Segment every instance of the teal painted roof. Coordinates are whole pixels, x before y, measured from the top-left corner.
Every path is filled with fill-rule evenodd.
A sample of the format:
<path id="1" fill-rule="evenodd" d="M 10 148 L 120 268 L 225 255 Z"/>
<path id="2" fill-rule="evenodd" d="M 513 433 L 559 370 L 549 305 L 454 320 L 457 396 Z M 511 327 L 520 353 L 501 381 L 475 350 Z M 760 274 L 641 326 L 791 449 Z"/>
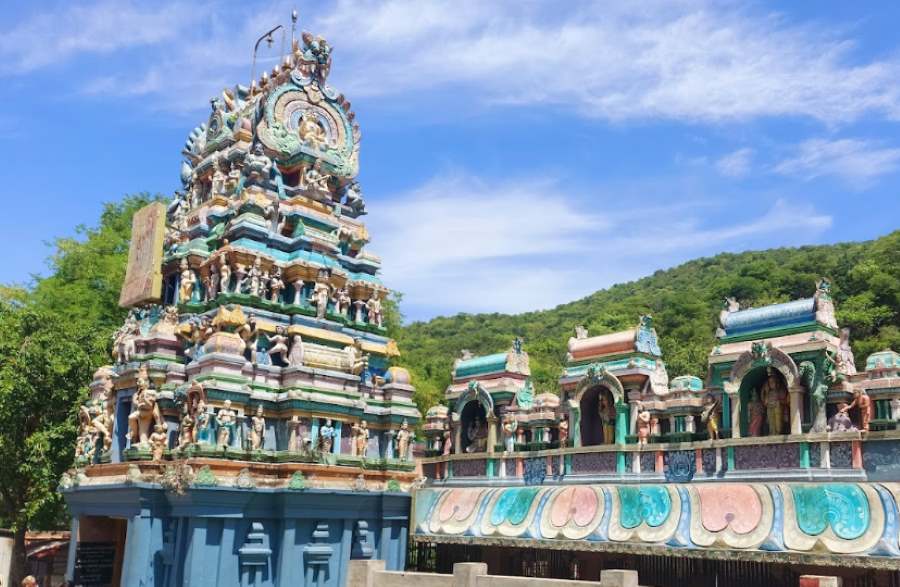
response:
<path id="1" fill-rule="evenodd" d="M 693 391 L 698 392 L 703 390 L 704 386 L 703 381 L 698 377 L 690 375 L 682 375 L 672 379 L 669 386 L 670 390 L 677 391 Z"/>
<path id="2" fill-rule="evenodd" d="M 497 372 L 501 372 L 506 369 L 507 357 L 507 352 L 476 357 L 469 359 L 459 361 L 455 367 L 454 374 L 455 378 L 463 378 Z"/>
<path id="3" fill-rule="evenodd" d="M 742 336 L 755 332 L 777 328 L 784 328 L 802 325 L 815 322 L 815 298 L 807 298 L 799 300 L 733 312 L 727 315 L 724 326 L 727 336 Z"/>
<path id="4" fill-rule="evenodd" d="M 265 244 L 245 238 L 240 238 L 231 243 L 234 247 L 241 247 L 262 252 L 282 263 L 287 263 L 298 260 L 328 268 L 336 268 L 348 272 L 350 280 L 361 281 L 381 285 L 381 281 L 375 276 L 371 274 L 351 271 L 346 269 L 333 257 L 318 252 L 301 249 L 291 252 L 287 252 L 267 247 Z"/>
<path id="5" fill-rule="evenodd" d="M 867 359 L 866 364 L 866 370 L 900 368 L 900 353 L 899 353 L 889 349 L 871 354 Z"/>

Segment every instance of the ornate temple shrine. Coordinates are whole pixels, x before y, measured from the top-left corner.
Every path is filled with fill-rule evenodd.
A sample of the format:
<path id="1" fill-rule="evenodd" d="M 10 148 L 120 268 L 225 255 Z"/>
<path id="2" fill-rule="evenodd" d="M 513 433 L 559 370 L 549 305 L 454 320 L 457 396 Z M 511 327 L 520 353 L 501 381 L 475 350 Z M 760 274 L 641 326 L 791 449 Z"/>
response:
<path id="1" fill-rule="evenodd" d="M 249 87 L 237 86 L 212 99 L 208 120 L 191 131 L 183 149 L 182 189 L 170 204 L 155 203 L 136 213 L 127 274 L 120 303 L 131 311 L 113 340 L 114 363 L 98 370 L 82 413 L 75 468 L 60 485 L 73 516 L 68 576 L 84 585 L 342 585 L 350 558 L 380 558 L 392 569 L 404 568 L 413 470 L 411 443 L 420 415 L 412 400 L 409 372 L 394 364 L 400 352 L 386 333 L 384 301 L 387 291 L 378 278 L 380 258 L 366 248 L 370 237 L 361 219 L 367 211 L 357 176 L 360 132 L 348 100 L 327 83 L 332 51 L 325 39 L 304 33 L 285 60 Z"/>
<path id="2" fill-rule="evenodd" d="M 416 557 L 442 573 L 453 560 L 485 560 L 492 573 L 517 575 L 552 572 L 563 578 L 595 577 L 610 564 L 637 569 L 643 583 L 659 585 L 700 584 L 744 584 L 781 584 L 773 574 L 778 568 L 820 571 L 867 585 L 895 585 L 900 564 L 900 462 L 897 457 L 900 440 L 900 355 L 889 350 L 868 356 L 864 371 L 857 372 L 847 330 L 836 324 L 829 280 L 822 279 L 810 298 L 743 310 L 733 298 L 725 301 L 706 373 L 669 376 L 650 315 L 637 317 L 634 329 L 593 336 L 580 326 L 568 343 L 559 396 L 534 390 L 521 340 L 509 352 L 475 358 L 465 351 L 455 365 L 445 404 L 429 409 L 423 429 L 429 449 L 422 466 L 429 483 L 415 494 L 413 532 Z"/>

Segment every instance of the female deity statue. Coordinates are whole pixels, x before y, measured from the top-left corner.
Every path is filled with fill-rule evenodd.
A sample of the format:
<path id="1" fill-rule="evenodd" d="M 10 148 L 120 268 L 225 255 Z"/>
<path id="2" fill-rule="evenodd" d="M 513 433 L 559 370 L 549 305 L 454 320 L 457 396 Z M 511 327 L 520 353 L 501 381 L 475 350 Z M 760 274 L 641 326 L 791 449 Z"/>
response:
<path id="1" fill-rule="evenodd" d="M 335 433 L 335 429 L 332 425 L 332 420 L 327 418 L 324 425 L 319 428 L 319 443 L 320 451 L 327 454 L 332 452 Z"/>
<path id="2" fill-rule="evenodd" d="M 216 415 L 216 424 L 218 429 L 217 436 L 217 445 L 223 448 L 227 448 L 231 444 L 233 435 L 236 425 L 236 413 L 231 409 L 231 400 L 225 400 L 224 407 L 219 410 Z"/>
<path id="3" fill-rule="evenodd" d="M 197 405 L 196 413 L 194 418 L 193 433 L 193 443 L 208 444 L 211 439 L 211 432 L 210 428 L 211 420 L 205 401 L 201 398 Z"/>
<path id="4" fill-rule="evenodd" d="M 381 295 L 378 291 L 374 291 L 370 299 L 366 303 L 366 307 L 368 311 L 368 315 L 369 323 L 382 328 L 383 322 Z"/>
<path id="5" fill-rule="evenodd" d="M 285 286 L 285 285 L 282 279 L 282 273 L 280 268 L 276 268 L 275 272 L 270 282 L 269 286 L 271 290 L 271 300 L 274 304 L 280 302 L 281 293 Z"/>
<path id="6" fill-rule="evenodd" d="M 642 407 L 641 408 L 637 415 L 637 427 L 638 445 L 646 445 L 649 440 L 651 428 L 650 423 L 650 412 Z"/>
<path id="7" fill-rule="evenodd" d="M 234 288 L 233 293 L 239 294 L 244 293 L 245 280 L 247 275 L 247 266 L 241 263 L 236 263 L 235 273 L 236 279 Z"/>
<path id="8" fill-rule="evenodd" d="M 297 415 L 293 415 L 287 422 L 287 425 L 289 433 L 288 447 L 288 451 L 295 452 L 300 452 L 302 439 L 302 423 Z"/>
<path id="9" fill-rule="evenodd" d="M 261 284 L 260 280 L 262 271 L 261 270 L 261 258 L 257 255 L 252 266 L 251 267 L 248 275 L 249 277 L 249 295 L 256 297 L 260 296 L 260 286 Z"/>
<path id="10" fill-rule="evenodd" d="M 276 326 L 276 333 L 268 339 L 271 344 L 269 351 L 269 356 L 274 358 L 277 355 L 282 361 L 286 361 L 286 357 L 288 354 L 288 347 L 287 345 L 288 339 L 284 332 L 286 332 L 284 327 L 279 325 L 280 326 Z"/>
<path id="11" fill-rule="evenodd" d="M 711 395 L 707 395 L 705 401 L 706 403 L 701 414 L 701 420 L 706 422 L 708 437 L 711 440 L 719 440 L 719 429 L 717 407 L 718 409 L 718 400 Z"/>
<path id="12" fill-rule="evenodd" d="M 450 455 L 452 452 L 452 435 L 450 430 L 446 429 L 443 434 L 442 450 L 441 453 L 444 456 Z"/>
<path id="13" fill-rule="evenodd" d="M 250 449 L 254 451 L 262 450 L 264 442 L 265 428 L 265 420 L 263 414 L 263 407 L 261 403 L 257 407 L 256 413 L 251 419 L 251 424 L 249 436 Z"/>
<path id="14" fill-rule="evenodd" d="M 506 414 L 504 418 L 503 427 L 502 426 L 503 434 L 504 450 L 508 453 L 513 453 L 515 449 L 515 440 L 518 424 L 515 418 L 512 414 Z"/>
<path id="15" fill-rule="evenodd" d="M 783 434 L 784 415 L 784 406 L 787 396 L 787 391 L 780 377 L 770 368 L 768 368 L 768 376 L 761 389 L 761 398 L 766 408 L 766 412 L 769 435 L 779 435 Z"/>
<path id="16" fill-rule="evenodd" d="M 293 334 L 291 346 L 287 358 L 287 364 L 292 367 L 299 366 L 303 364 L 304 351 L 302 338 L 300 334 Z"/>
<path id="17" fill-rule="evenodd" d="M 368 426 L 366 421 L 362 421 L 359 425 L 355 439 L 356 455 L 362 457 L 366 457 L 367 453 L 369 434 Z"/>
<path id="18" fill-rule="evenodd" d="M 759 399 L 756 391 L 753 391 L 748 405 L 748 425 L 749 435 L 753 437 L 762 436 L 763 426 L 766 416 L 766 408 Z"/>
<path id="19" fill-rule="evenodd" d="M 558 426 L 558 430 L 559 448 L 564 448 L 568 445 L 569 429 L 569 425 L 568 420 L 565 414 L 563 414 Z"/>
<path id="20" fill-rule="evenodd" d="M 231 268 L 228 263 L 227 254 L 223 252 L 219 258 L 218 263 L 219 263 L 220 287 L 221 292 L 226 294 L 230 292 Z"/>
<path id="21" fill-rule="evenodd" d="M 152 449 L 152 459 L 155 461 L 161 461 L 163 457 L 165 448 L 167 447 L 167 441 L 168 439 L 165 425 L 161 423 L 155 425 L 153 434 L 150 435 L 150 442 Z"/>
<path id="22" fill-rule="evenodd" d="M 411 433 L 408 428 L 408 422 L 404 419 L 398 432 L 396 438 L 397 438 L 398 458 L 401 460 L 407 460 L 409 455 L 409 445 L 411 438 Z"/>
<path id="23" fill-rule="evenodd" d="M 312 304 L 316 306 L 317 313 L 317 318 L 324 318 L 325 316 L 330 295 L 331 286 L 326 281 L 322 280 L 316 282 L 309 300 Z M 327 279 L 326 275 L 323 279 Z"/>
<path id="24" fill-rule="evenodd" d="M 220 285 L 220 276 L 218 268 L 214 262 L 209 265 L 209 270 L 206 282 L 206 297 L 207 301 L 212 301 L 217 297 Z"/>
<path id="25" fill-rule="evenodd" d="M 856 375 L 857 371 L 855 365 L 855 358 L 849 341 L 850 329 L 845 327 L 840 330 L 840 340 L 837 355 L 837 368 L 838 372 L 846 376 Z"/>
<path id="26" fill-rule="evenodd" d="M 180 266 L 181 269 L 179 291 L 179 302 L 186 303 L 191 301 L 197 280 L 193 270 L 190 269 L 187 258 L 182 258 Z"/>
<path id="27" fill-rule="evenodd" d="M 602 426 L 603 440 L 603 444 L 615 444 L 615 424 L 616 416 L 615 409 L 610 403 L 605 395 L 601 395 L 599 403 L 598 412 L 599 418 Z"/>
<path id="28" fill-rule="evenodd" d="M 185 407 L 180 425 L 178 448 L 184 448 L 195 442 L 195 422 L 186 405 Z"/>

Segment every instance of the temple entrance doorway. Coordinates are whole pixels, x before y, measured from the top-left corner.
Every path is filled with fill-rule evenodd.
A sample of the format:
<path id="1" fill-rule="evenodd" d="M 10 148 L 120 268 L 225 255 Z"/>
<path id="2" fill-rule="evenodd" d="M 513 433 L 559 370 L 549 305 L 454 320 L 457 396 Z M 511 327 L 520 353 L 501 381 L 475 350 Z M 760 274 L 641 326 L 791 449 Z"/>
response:
<path id="1" fill-rule="evenodd" d="M 615 443 L 615 427 L 616 419 L 615 404 L 613 396 L 609 389 L 601 385 L 597 385 L 584 391 L 581 397 L 579 405 L 581 414 L 580 433 L 583 446 Z"/>
<path id="2" fill-rule="evenodd" d="M 69 561 L 73 574 L 75 584 L 108 587 L 119 586 L 121 583 L 127 530 L 127 520 L 118 518 L 99 516 L 81 516 L 78 521 L 76 535 L 70 538 L 77 541 L 74 551 L 74 559 Z"/>
<path id="3" fill-rule="evenodd" d="M 478 400 L 472 400 L 465 404 L 460 414 L 460 447 L 463 452 L 485 452 L 487 448 L 488 427 L 486 413 L 484 406 Z"/>
<path id="4" fill-rule="evenodd" d="M 789 396 L 784 376 L 775 368 L 762 366 L 753 369 L 747 373 L 741 382 L 739 394 L 741 404 L 740 423 L 742 436 L 762 436 L 790 434 Z"/>

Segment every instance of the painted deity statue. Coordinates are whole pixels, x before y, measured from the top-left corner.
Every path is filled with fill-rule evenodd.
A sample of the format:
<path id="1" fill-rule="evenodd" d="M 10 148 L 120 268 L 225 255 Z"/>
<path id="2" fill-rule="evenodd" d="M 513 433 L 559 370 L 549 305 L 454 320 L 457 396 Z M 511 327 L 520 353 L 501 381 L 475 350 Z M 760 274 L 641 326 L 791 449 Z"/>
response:
<path id="1" fill-rule="evenodd" d="M 452 450 L 453 446 L 452 437 L 451 431 L 448 429 L 444 431 L 443 436 L 442 448 L 441 455 L 446 456 L 452 454 Z"/>
<path id="2" fill-rule="evenodd" d="M 149 444 L 152 431 L 154 425 L 162 423 L 162 418 L 157 402 L 157 391 L 151 388 L 146 363 L 142 364 L 137 377 L 137 389 L 133 401 L 133 411 L 128 415 L 131 440 L 132 444 L 145 446 Z"/>
<path id="3" fill-rule="evenodd" d="M 132 360 L 135 350 L 135 341 L 140 333 L 140 326 L 134 315 L 131 312 L 126 319 L 125 323 L 113 334 L 113 354 L 116 363 L 126 363 Z"/>
<path id="4" fill-rule="evenodd" d="M 367 457 L 367 452 L 369 436 L 369 431 L 367 422 L 363 420 L 358 427 L 355 438 L 355 452 L 357 456 L 363 457 Z"/>
<path id="5" fill-rule="evenodd" d="M 615 424 L 616 416 L 615 409 L 608 400 L 606 396 L 601 396 L 599 401 L 598 414 L 602 426 L 603 440 L 603 444 L 615 444 Z"/>
<path id="6" fill-rule="evenodd" d="M 349 310 L 352 301 L 349 293 L 346 288 L 339 288 L 334 292 L 333 299 L 336 314 L 346 315 Z"/>
<path id="7" fill-rule="evenodd" d="M 276 326 L 276 333 L 270 337 L 268 339 L 271 344 L 268 352 L 270 357 L 278 356 L 283 361 L 287 361 L 288 351 L 288 339 L 286 335 L 286 331 L 284 327 L 279 325 L 280 326 Z"/>
<path id="8" fill-rule="evenodd" d="M 325 424 L 319 428 L 319 439 L 318 443 L 320 451 L 327 454 L 332 452 L 335 435 L 335 430 L 332 424 L 332 419 L 326 419 Z"/>
<path id="9" fill-rule="evenodd" d="M 848 412 L 854 407 L 858 409 L 858 429 L 864 431 L 869 431 L 870 423 L 872 416 L 873 406 L 872 401 L 865 391 L 858 389 L 854 392 L 854 398 L 850 405 L 846 407 L 844 411 Z"/>
<path id="10" fill-rule="evenodd" d="M 646 445 L 649 440 L 651 429 L 650 420 L 651 416 L 649 411 L 641 407 L 637 415 L 637 423 L 636 421 L 638 442 L 639 445 Z"/>
<path id="11" fill-rule="evenodd" d="M 289 434 L 288 445 L 288 450 L 294 452 L 300 452 L 302 445 L 302 423 L 298 415 L 293 415 L 287 424 Z"/>
<path id="12" fill-rule="evenodd" d="M 153 434 L 151 434 L 149 439 L 152 449 L 152 459 L 155 461 L 161 461 L 163 457 L 167 444 L 168 437 L 166 431 L 166 426 L 161 423 L 155 426 Z"/>
<path id="13" fill-rule="evenodd" d="M 248 274 L 249 282 L 249 295 L 256 297 L 260 297 L 261 275 L 262 272 L 261 267 L 261 258 L 257 255 L 252 266 L 251 267 Z"/>
<path id="14" fill-rule="evenodd" d="M 205 279 L 206 293 L 206 301 L 212 301 L 217 297 L 220 285 L 220 276 L 218 267 L 215 262 L 214 262 L 209 265 L 208 275 Z"/>
<path id="15" fill-rule="evenodd" d="M 701 413 L 701 421 L 705 421 L 709 440 L 719 440 L 718 405 L 718 400 L 711 395 L 707 395 L 704 407 Z"/>
<path id="16" fill-rule="evenodd" d="M 250 449 L 254 451 L 262 450 L 263 448 L 265 431 L 265 419 L 263 415 L 263 407 L 260 403 L 257 407 L 255 415 L 251 419 L 251 424 L 249 434 Z"/>
<path id="17" fill-rule="evenodd" d="M 857 374 L 854 355 L 849 341 L 850 333 L 850 328 L 842 328 L 840 332 L 840 340 L 838 348 L 836 364 L 838 372 L 846 376 L 851 376 Z"/>
<path id="18" fill-rule="evenodd" d="M 322 125 L 318 120 L 315 114 L 309 111 L 304 111 L 301 116 L 297 129 L 299 139 L 316 149 L 320 149 L 327 143 L 327 136 L 325 130 Z"/>
<path id="19" fill-rule="evenodd" d="M 838 403 L 838 411 L 828 420 L 828 431 L 833 432 L 838 432 L 855 431 L 857 430 L 848 414 L 849 406 L 844 402 Z"/>
<path id="20" fill-rule="evenodd" d="M 312 304 L 316 306 L 316 312 L 317 318 L 324 318 L 326 313 L 328 303 L 330 296 L 331 287 L 326 281 L 328 277 L 327 273 L 320 272 L 319 277 L 315 284 L 309 300 Z"/>
<path id="21" fill-rule="evenodd" d="M 209 444 L 212 439 L 211 432 L 211 417 L 208 411 L 205 401 L 201 399 L 198 403 L 194 418 L 193 437 L 193 442 L 201 444 Z"/>
<path id="22" fill-rule="evenodd" d="M 749 435 L 755 437 L 762 436 L 764 423 L 766 416 L 766 408 L 760 400 L 756 391 L 753 391 L 748 405 L 748 425 Z"/>
<path id="23" fill-rule="evenodd" d="M 480 415 L 476 415 L 469 424 L 466 433 L 468 444 L 466 448 L 466 452 L 484 452 L 487 448 L 486 444 L 487 440 L 487 428 L 485 422 Z"/>
<path id="24" fill-rule="evenodd" d="M 311 191 L 328 193 L 328 182 L 331 178 L 331 176 L 321 172 L 321 160 L 317 160 L 314 164 L 308 167 L 304 175 L 306 189 Z"/>
<path id="25" fill-rule="evenodd" d="M 366 307 L 368 311 L 369 324 L 370 323 L 382 328 L 383 323 L 383 319 L 381 295 L 377 290 L 366 303 Z"/>
<path id="26" fill-rule="evenodd" d="M 784 405 L 787 398 L 787 391 L 782 381 L 770 367 L 767 378 L 763 384 L 761 390 L 761 398 L 766 408 L 766 413 L 769 435 L 779 435 L 783 434 L 784 420 Z"/>
<path id="27" fill-rule="evenodd" d="M 291 345 L 286 361 L 289 366 L 294 367 L 303 365 L 304 353 L 303 342 L 300 334 L 293 334 Z"/>
<path id="28" fill-rule="evenodd" d="M 230 293 L 231 268 L 228 262 L 226 253 L 222 253 L 218 259 L 219 271 L 220 291 L 225 294 Z"/>
<path id="29" fill-rule="evenodd" d="M 271 279 L 269 286 L 271 291 L 271 296 L 270 300 L 274 303 L 277 303 L 281 301 L 281 293 L 285 286 L 284 282 L 282 279 L 282 273 L 280 268 L 276 268 L 275 272 Z"/>
<path id="30" fill-rule="evenodd" d="M 184 303 L 191 302 L 197 281 L 196 275 L 190 267 L 187 258 L 183 258 L 180 265 L 181 269 L 179 288 L 179 302 Z"/>
<path id="31" fill-rule="evenodd" d="M 516 432 L 518 425 L 516 418 L 511 414 L 505 414 L 502 430 L 503 434 L 504 450 L 508 453 L 513 453 L 515 449 L 515 444 Z"/>
<path id="32" fill-rule="evenodd" d="M 568 445 L 569 431 L 569 425 L 567 417 L 563 415 L 559 423 L 558 428 L 558 434 L 559 444 L 560 448 L 564 448 Z"/>
<path id="33" fill-rule="evenodd" d="M 223 448 L 226 448 L 231 445 L 232 440 L 236 426 L 236 414 L 231 408 L 231 400 L 225 400 L 224 405 L 216 414 L 215 418 L 217 427 L 217 445 Z"/>
<path id="34" fill-rule="evenodd" d="M 195 441 L 195 421 L 189 410 L 185 407 L 180 424 L 178 442 L 178 448 L 184 448 L 194 443 Z"/>
<path id="35" fill-rule="evenodd" d="M 401 460 L 408 460 L 409 454 L 409 448 L 412 435 L 409 429 L 408 423 L 406 419 L 404 419 L 396 436 L 397 440 L 398 458 Z"/>

